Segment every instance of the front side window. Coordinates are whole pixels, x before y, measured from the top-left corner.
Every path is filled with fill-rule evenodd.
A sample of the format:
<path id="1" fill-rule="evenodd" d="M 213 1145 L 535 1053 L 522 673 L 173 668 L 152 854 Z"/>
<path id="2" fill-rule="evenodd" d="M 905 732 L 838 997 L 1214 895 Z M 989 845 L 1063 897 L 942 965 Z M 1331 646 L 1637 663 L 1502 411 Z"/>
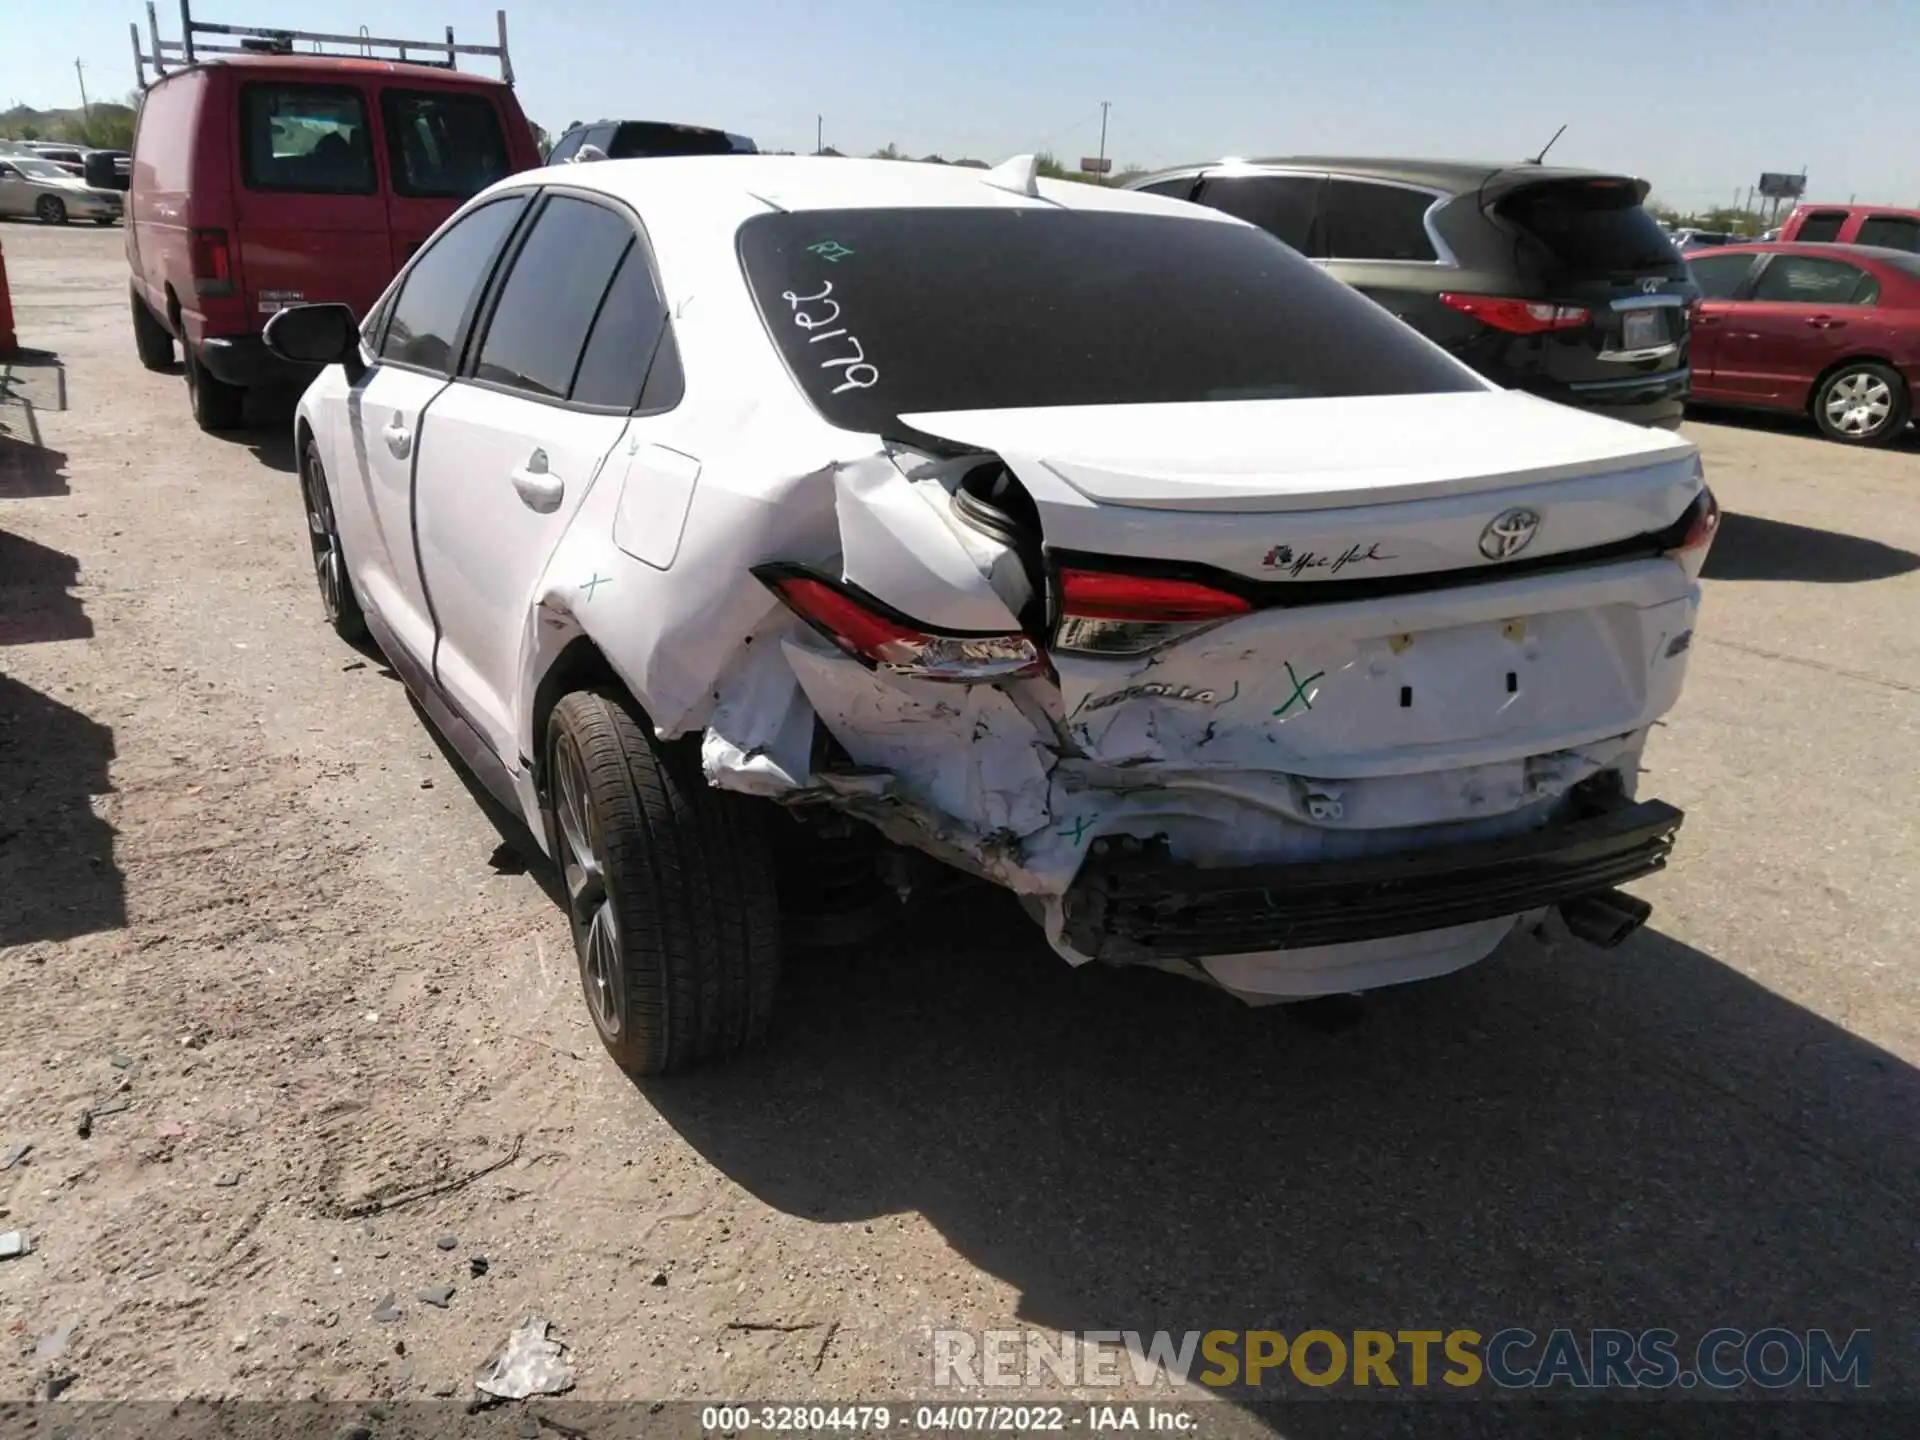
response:
<path id="1" fill-rule="evenodd" d="M 1828 243 L 1837 241 L 1848 214 L 1843 211 L 1823 211 L 1810 213 L 1805 219 L 1793 239 L 1803 243 Z"/>
<path id="2" fill-rule="evenodd" d="M 802 391 L 829 423 L 862 433 L 901 434 L 900 416 L 925 411 L 1191 402 L 1474 391 L 1482 383 L 1373 303 L 1261 231 L 1204 217 L 1057 209 L 981 208 L 823 210 L 757 215 L 740 226 L 737 244 L 748 285 L 770 335 Z"/>
<path id="3" fill-rule="evenodd" d="M 1741 253 L 1691 257 L 1687 262 L 1689 271 L 1705 300 L 1733 300 L 1752 267 L 1753 255 Z"/>
<path id="4" fill-rule="evenodd" d="M 1426 214 L 1436 201 L 1433 194 L 1400 186 L 1335 178 L 1328 183 L 1325 204 L 1326 254 L 1331 259 L 1430 262 L 1439 259 L 1425 225 Z"/>
<path id="5" fill-rule="evenodd" d="M 550 399 L 568 399 L 590 331 L 615 274 L 636 238 L 631 224 L 609 208 L 559 194 L 547 200 L 515 258 L 480 345 L 475 378 Z"/>
<path id="6" fill-rule="evenodd" d="M 244 184 L 254 190 L 338 194 L 370 194 L 376 191 L 376 176 L 363 96 L 358 89 L 346 86 L 287 83 L 253 83 L 242 87 L 242 144 Z"/>
<path id="7" fill-rule="evenodd" d="M 1756 301 L 1829 305 L 1871 305 L 1878 299 L 1878 281 L 1866 271 L 1841 261 L 1797 255 L 1781 255 L 1775 257 L 1762 274 L 1753 297 Z"/>
<path id="8" fill-rule="evenodd" d="M 381 343 L 380 358 L 450 376 L 458 359 L 459 340 L 506 237 L 527 202 L 526 195 L 515 195 L 485 204 L 463 216 L 438 235 L 408 271 L 396 297 L 388 304 L 391 316 Z"/>
<path id="9" fill-rule="evenodd" d="M 1321 175 L 1256 175 L 1206 178 L 1197 197 L 1199 202 L 1260 227 L 1303 254 L 1314 255 L 1324 253 L 1321 243 L 1320 205 L 1326 182 Z"/>
<path id="10" fill-rule="evenodd" d="M 447 92 L 388 90 L 381 97 L 394 191 L 402 196 L 467 199 L 510 172 L 504 136 L 495 107 L 485 96 Z"/>

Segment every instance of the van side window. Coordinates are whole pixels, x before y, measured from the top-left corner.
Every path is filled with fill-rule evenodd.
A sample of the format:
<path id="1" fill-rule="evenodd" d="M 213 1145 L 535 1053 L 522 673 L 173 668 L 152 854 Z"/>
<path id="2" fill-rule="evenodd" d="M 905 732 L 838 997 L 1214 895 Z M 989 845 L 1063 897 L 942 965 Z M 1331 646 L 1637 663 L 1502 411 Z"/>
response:
<path id="1" fill-rule="evenodd" d="M 505 141 L 494 105 L 484 96 L 446 92 L 386 91 L 381 96 L 393 189 L 402 196 L 466 199 L 509 172 Z"/>
<path id="2" fill-rule="evenodd" d="M 241 137 L 244 184 L 255 190 L 310 193 L 373 194 L 377 186 L 364 102 L 359 90 L 345 86 L 278 82 L 248 84 L 242 88 Z"/>
<path id="3" fill-rule="evenodd" d="M 458 359 L 460 340 L 505 239 L 528 201 L 524 193 L 481 205 L 440 233 L 404 276 L 400 290 L 387 307 L 391 317 L 381 341 L 381 359 L 450 376 Z"/>

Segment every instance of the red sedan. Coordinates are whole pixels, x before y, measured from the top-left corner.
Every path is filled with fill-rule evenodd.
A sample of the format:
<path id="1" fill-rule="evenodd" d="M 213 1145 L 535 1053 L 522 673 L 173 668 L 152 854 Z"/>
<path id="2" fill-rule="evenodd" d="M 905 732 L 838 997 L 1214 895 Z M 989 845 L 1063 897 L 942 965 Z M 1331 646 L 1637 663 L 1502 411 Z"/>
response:
<path id="1" fill-rule="evenodd" d="M 1691 338 L 1691 399 L 1701 402 L 1809 413 L 1828 438 L 1856 445 L 1890 445 L 1903 434 L 1912 415 L 1913 390 L 1920 384 L 1920 255 L 1886 248 L 1839 244 L 1775 243 L 1730 246 L 1686 257 L 1703 297 Z"/>

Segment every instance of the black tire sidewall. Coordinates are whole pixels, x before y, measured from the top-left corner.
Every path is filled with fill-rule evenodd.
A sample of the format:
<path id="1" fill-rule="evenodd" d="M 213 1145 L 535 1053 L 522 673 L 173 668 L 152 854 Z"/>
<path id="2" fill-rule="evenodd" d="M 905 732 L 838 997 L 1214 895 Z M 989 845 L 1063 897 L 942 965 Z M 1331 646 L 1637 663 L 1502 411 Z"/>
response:
<path id="1" fill-rule="evenodd" d="M 244 390 L 225 384 L 207 372 L 189 347 L 183 345 L 187 383 L 191 408 L 195 419 L 202 429 L 213 432 L 240 429 L 244 419 Z"/>
<path id="2" fill-rule="evenodd" d="M 1837 366 L 1821 378 L 1815 391 L 1812 405 L 1814 422 L 1825 437 L 1837 443 L 1866 448 L 1891 444 L 1902 435 L 1911 417 L 1911 394 L 1902 376 L 1890 366 L 1873 361 L 1853 361 Z M 1870 374 L 1888 385 L 1893 399 L 1892 407 L 1885 423 L 1869 435 L 1852 435 L 1834 428 L 1827 418 L 1826 397 L 1831 388 L 1843 379 L 1860 374 Z"/>
<path id="3" fill-rule="evenodd" d="M 57 196 L 43 196 L 36 203 L 35 209 L 37 217 L 45 224 L 66 224 L 69 218 L 64 202 Z"/>
<path id="4" fill-rule="evenodd" d="M 136 295 L 130 299 L 137 354 L 144 368 L 161 372 L 171 366 L 174 356 L 174 343 L 171 336 L 143 300 Z"/>
<path id="5" fill-rule="evenodd" d="M 315 582 L 320 594 L 323 614 L 337 635 L 350 642 L 357 642 L 369 632 L 353 586 L 338 528 L 338 521 L 327 485 L 326 473 L 314 438 L 310 433 L 302 441 L 299 454 L 296 458 L 302 490 L 303 522 L 310 528 L 309 514 L 317 494 L 324 503 L 323 518 L 340 567 L 338 609 L 334 614 L 326 614 L 326 598 L 316 573 Z"/>

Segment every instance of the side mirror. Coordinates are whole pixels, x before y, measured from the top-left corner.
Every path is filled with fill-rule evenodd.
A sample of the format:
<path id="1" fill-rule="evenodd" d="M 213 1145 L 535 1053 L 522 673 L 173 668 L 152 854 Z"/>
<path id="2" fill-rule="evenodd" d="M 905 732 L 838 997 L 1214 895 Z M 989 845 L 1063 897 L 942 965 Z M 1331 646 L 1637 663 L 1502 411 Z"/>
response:
<path id="1" fill-rule="evenodd" d="M 278 312 L 267 323 L 262 336 L 269 351 L 280 359 L 302 364 L 343 364 L 350 380 L 356 382 L 366 370 L 360 354 L 360 339 L 357 319 L 349 306 L 336 303 L 291 306 Z"/>

